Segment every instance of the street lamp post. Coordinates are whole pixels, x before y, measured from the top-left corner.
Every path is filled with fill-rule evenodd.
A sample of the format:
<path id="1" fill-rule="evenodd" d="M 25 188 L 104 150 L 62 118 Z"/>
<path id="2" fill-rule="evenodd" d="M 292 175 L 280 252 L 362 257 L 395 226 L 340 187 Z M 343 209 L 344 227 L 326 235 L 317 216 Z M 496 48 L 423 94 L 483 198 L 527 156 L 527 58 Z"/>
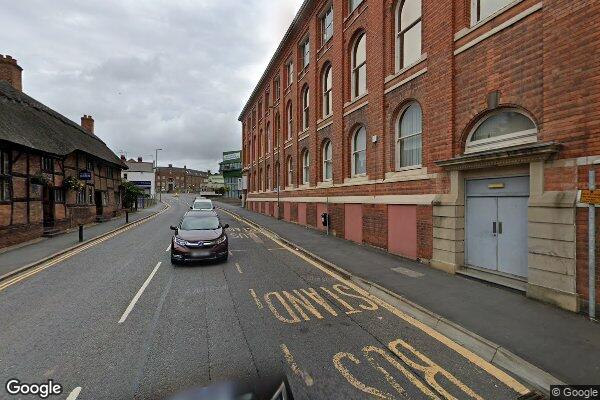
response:
<path id="1" fill-rule="evenodd" d="M 162 199 L 162 195 L 161 197 L 162 192 L 158 187 L 158 186 L 156 183 L 156 176 L 158 172 L 158 151 L 162 151 L 162 149 L 160 148 L 159 148 L 155 149 L 155 190 L 158 191 L 159 195 L 159 201 L 163 200 Z"/>

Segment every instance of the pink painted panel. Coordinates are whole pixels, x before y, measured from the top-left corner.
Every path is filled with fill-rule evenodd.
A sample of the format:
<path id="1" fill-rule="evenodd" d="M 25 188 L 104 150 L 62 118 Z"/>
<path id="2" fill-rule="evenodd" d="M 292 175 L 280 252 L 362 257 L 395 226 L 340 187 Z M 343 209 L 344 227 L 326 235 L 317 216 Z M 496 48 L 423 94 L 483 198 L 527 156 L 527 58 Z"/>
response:
<path id="1" fill-rule="evenodd" d="M 284 208 L 283 212 L 284 220 L 289 221 L 291 220 L 291 203 L 287 202 L 284 203 Z"/>
<path id="2" fill-rule="evenodd" d="M 327 212 L 327 205 L 324 203 L 317 203 L 316 208 L 316 220 L 317 228 L 321 230 L 326 230 L 326 228 L 322 223 L 321 216 L 322 214 Z"/>
<path id="3" fill-rule="evenodd" d="M 344 224 L 345 239 L 354 241 L 358 243 L 362 243 L 362 204 L 346 204 L 345 207 L 345 226 Z"/>
<path id="4" fill-rule="evenodd" d="M 298 203 L 298 224 L 303 225 L 307 225 L 307 204 L 305 203 Z"/>
<path id="5" fill-rule="evenodd" d="M 416 216 L 417 212 L 416 206 L 408 205 L 388 205 L 388 250 L 389 252 L 413 259 L 417 259 L 417 220 Z"/>

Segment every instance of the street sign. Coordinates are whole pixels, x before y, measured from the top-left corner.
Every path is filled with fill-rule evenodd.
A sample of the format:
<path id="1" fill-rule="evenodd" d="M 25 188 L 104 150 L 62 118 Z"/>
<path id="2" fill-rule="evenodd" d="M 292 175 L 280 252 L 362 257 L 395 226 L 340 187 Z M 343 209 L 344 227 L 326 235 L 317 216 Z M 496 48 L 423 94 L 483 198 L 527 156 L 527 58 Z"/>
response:
<path id="1" fill-rule="evenodd" d="M 583 203 L 592 204 L 596 205 L 600 204 L 600 190 L 581 190 L 580 193 L 580 202 Z"/>
<path id="2" fill-rule="evenodd" d="M 131 181 L 131 183 L 137 186 L 146 187 L 151 187 L 151 181 Z"/>
<path id="3" fill-rule="evenodd" d="M 92 172 L 88 170 L 80 170 L 79 173 L 79 179 L 87 181 L 92 179 Z"/>

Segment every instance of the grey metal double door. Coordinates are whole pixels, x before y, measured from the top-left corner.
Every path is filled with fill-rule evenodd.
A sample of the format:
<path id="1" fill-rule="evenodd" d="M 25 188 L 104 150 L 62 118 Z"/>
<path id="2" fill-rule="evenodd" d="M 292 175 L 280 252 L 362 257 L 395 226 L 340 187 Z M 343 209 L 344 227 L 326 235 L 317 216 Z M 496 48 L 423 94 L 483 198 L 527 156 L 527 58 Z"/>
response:
<path id="1" fill-rule="evenodd" d="M 483 268 L 521 277 L 527 277 L 528 252 L 527 243 L 527 212 L 529 189 L 529 177 L 512 177 L 508 178 L 480 179 L 467 181 L 466 216 L 466 265 Z"/>

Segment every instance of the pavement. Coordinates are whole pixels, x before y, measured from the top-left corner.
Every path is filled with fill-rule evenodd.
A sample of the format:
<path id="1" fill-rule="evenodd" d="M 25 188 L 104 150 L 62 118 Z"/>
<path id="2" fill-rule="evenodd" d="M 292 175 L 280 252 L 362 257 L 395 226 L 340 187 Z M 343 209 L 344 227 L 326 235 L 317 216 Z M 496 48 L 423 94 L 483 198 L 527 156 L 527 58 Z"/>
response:
<path id="1" fill-rule="evenodd" d="M 74 229 L 69 232 L 51 237 L 46 237 L 21 245 L 0 252 L 0 277 L 13 271 L 76 245 L 79 243 L 79 236 L 78 229 Z M 92 224 L 84 227 L 84 240 L 92 239 L 125 225 L 125 216 L 121 216 L 101 223 Z M 134 222 L 158 211 L 165 207 L 163 204 L 159 203 L 151 207 L 129 214 L 129 222 Z"/>
<path id="2" fill-rule="evenodd" d="M 584 316 L 566 311 L 528 298 L 522 293 L 458 275 L 451 275 L 416 262 L 402 258 L 374 248 L 327 235 L 322 231 L 277 219 L 241 208 L 221 203 L 219 206 L 257 224 L 326 261 L 342 268 L 351 274 L 374 283 L 478 335 L 499 345 L 563 382 L 571 384 L 600 384 L 600 324 L 588 320 Z"/>
<path id="3" fill-rule="evenodd" d="M 52 264 L 0 286 L 0 380 L 18 379 L 22 382 L 43 382 L 50 379 L 62 386 L 63 393 L 49 399 L 164 399 L 181 390 L 234 380 L 255 385 L 272 377 L 287 376 L 295 399 L 358 399 L 367 398 L 396 399 L 515 399 L 530 390 L 522 382 L 376 298 L 367 294 L 349 281 L 336 277 L 297 251 L 219 210 L 222 223 L 228 223 L 230 254 L 228 262 L 183 266 L 170 265 L 170 225 L 177 225 L 193 198 L 184 195 L 177 197 L 162 197 L 171 207 L 154 218 Z M 10 395 L 1 388 L 0 399 L 19 399 Z"/>

